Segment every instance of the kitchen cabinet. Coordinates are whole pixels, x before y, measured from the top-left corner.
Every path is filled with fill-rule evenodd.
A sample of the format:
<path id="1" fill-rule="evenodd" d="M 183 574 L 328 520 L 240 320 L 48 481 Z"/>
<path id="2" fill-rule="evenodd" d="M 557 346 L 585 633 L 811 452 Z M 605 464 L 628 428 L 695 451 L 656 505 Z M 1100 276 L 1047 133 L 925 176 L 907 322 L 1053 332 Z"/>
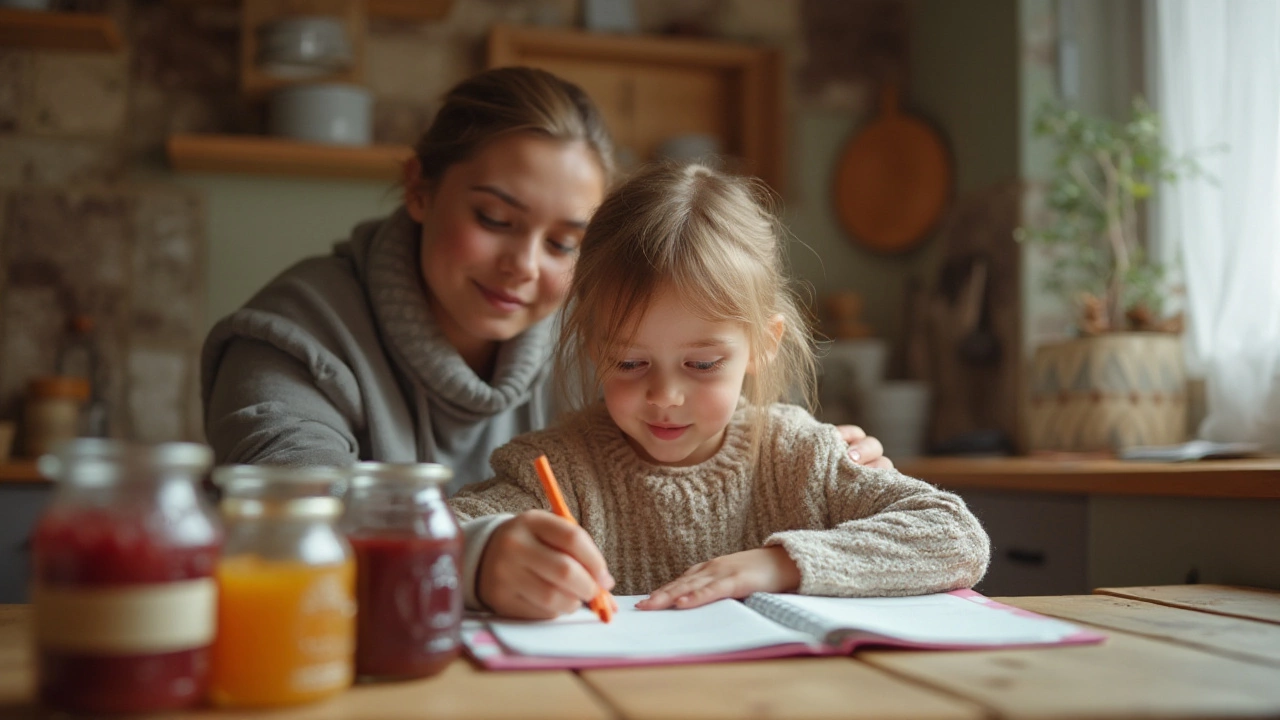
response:
<path id="1" fill-rule="evenodd" d="M 1020 458 L 921 458 L 901 462 L 901 471 L 962 495 L 983 523 L 992 539 L 992 569 L 978 588 L 991 596 L 1085 592 L 1092 587 L 1206 582 L 1280 588 L 1280 556 L 1273 552 L 1280 523 L 1280 458 L 1268 457 L 1176 463 L 1142 463 L 1096 458 L 1056 459 Z"/>
<path id="2" fill-rule="evenodd" d="M 30 535 L 40 515 L 51 499 L 55 487 L 53 483 L 41 480 L 32 482 L 15 482 L 7 480 L 0 480 L 0 604 L 24 603 L 28 601 L 30 564 Z"/>
<path id="3" fill-rule="evenodd" d="M 776 49 L 721 42 L 650 36 L 618 36 L 585 32 L 499 25 L 489 35 L 488 66 L 529 65 L 552 71 L 580 85 L 600 107 L 618 147 L 638 161 L 651 160 L 661 144 L 681 135 L 710 135 L 718 141 L 733 170 L 760 177 L 779 193 L 784 185 L 782 57 Z M 412 152 L 407 146 L 342 147 L 304 143 L 273 137 L 217 135 L 174 135 L 165 148 L 172 166 L 179 171 L 399 180 L 401 162 Z"/>
<path id="4" fill-rule="evenodd" d="M 488 66 L 526 65 L 547 70 L 579 85 L 599 105 L 625 164 L 651 161 L 663 143 L 681 135 L 708 135 L 716 139 L 732 170 L 760 177 L 776 191 L 782 193 L 784 177 L 784 98 L 782 57 L 778 49 L 708 40 L 638 35 L 613 35 L 565 29 L 534 28 L 498 25 L 489 33 Z"/>
<path id="5" fill-rule="evenodd" d="M 1014 493 L 965 490 L 960 493 L 989 534 L 992 548 L 991 563 L 987 574 L 976 589 L 990 596 L 1087 594 L 1090 590 L 1088 579 L 1089 506 L 1087 496 L 1047 494 L 1033 495 Z"/>

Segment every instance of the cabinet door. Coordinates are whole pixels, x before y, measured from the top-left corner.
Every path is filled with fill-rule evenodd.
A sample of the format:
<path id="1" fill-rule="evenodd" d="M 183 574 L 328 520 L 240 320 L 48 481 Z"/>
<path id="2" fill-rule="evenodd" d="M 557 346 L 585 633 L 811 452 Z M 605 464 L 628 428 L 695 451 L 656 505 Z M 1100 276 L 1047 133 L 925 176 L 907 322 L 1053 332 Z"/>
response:
<path id="1" fill-rule="evenodd" d="M 1089 592 L 1087 570 L 1088 536 L 1088 497 L 1081 495 L 1066 495 L 977 491 L 965 491 L 960 493 L 990 535 L 992 547 L 991 565 L 985 578 L 975 589 L 989 596 L 1085 594 Z"/>
<path id="2" fill-rule="evenodd" d="M 759 176 L 781 194 L 783 175 L 784 118 L 781 53 L 776 50 L 741 44 L 650 36 L 617 36 L 538 28 L 519 28 L 498 25 L 490 32 L 489 66 L 526 65 L 550 71 L 580 86 L 600 109 L 618 147 L 623 166 L 653 160 L 663 142 L 685 135 L 707 135 L 716 139 L 729 170 Z"/>
<path id="3" fill-rule="evenodd" d="M 730 122 L 726 109 L 734 106 L 734 99 L 729 95 L 730 85 L 721 77 L 728 72 L 712 68 L 686 68 L 671 66 L 648 67 L 604 61 L 588 65 L 578 62 L 548 60 L 541 63 L 542 67 L 579 85 L 598 105 L 618 147 L 628 149 L 642 162 L 654 159 L 659 145 L 664 141 L 680 135 L 693 133 L 709 135 L 720 139 L 727 154 L 741 153 L 744 146 L 739 127 Z"/>
<path id="4" fill-rule="evenodd" d="M 28 601 L 30 535 L 39 516 L 52 496 L 54 487 L 52 483 L 0 483 L 0 604 L 24 603 Z"/>

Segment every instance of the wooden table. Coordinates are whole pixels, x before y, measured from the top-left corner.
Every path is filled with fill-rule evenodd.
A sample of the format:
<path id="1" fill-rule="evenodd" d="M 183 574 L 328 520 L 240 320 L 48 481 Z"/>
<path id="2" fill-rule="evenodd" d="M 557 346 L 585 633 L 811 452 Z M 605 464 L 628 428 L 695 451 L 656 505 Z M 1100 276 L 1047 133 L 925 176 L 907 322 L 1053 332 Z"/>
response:
<path id="1" fill-rule="evenodd" d="M 1097 590 L 1094 595 L 1000 598 L 1003 602 L 1101 629 L 1109 637 L 1103 645 L 1044 649 L 957 652 L 863 651 L 851 658 L 796 659 L 704 665 L 566 672 L 483 672 L 461 659 L 438 677 L 422 681 L 358 687 L 326 703 L 270 713 L 203 711 L 183 716 L 197 720 L 257 718 L 280 720 L 451 718 L 871 718 L 961 718 L 1280 717 L 1280 592 L 1224 586 L 1195 585 Z M 39 713 L 30 703 L 31 666 L 26 640 L 30 612 L 26 606 L 0 606 L 0 717 L 30 717 Z"/>

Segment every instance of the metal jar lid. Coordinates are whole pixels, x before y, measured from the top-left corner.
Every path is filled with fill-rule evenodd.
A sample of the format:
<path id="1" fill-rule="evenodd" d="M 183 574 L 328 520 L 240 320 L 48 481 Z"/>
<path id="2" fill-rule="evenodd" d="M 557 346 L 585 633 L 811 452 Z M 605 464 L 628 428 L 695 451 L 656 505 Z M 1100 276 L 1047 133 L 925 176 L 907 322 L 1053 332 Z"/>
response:
<path id="1" fill-rule="evenodd" d="M 256 465 L 226 465 L 214 469 L 213 482 L 224 493 L 220 507 L 226 515 L 240 517 L 308 517 L 317 518 L 334 517 L 341 513 L 343 505 L 340 499 L 346 487 L 346 476 L 336 468 L 323 466 L 303 467 L 291 467 Z"/>
<path id="2" fill-rule="evenodd" d="M 204 444 L 187 442 L 173 442 L 145 444 L 100 438 L 76 438 L 61 444 L 53 453 L 42 456 L 38 461 L 38 470 L 47 478 L 87 485 L 108 483 L 133 479 L 142 480 L 155 475 L 179 473 L 195 476 L 203 475 L 212 464 L 213 456 L 211 448 Z"/>
<path id="3" fill-rule="evenodd" d="M 441 486 L 451 481 L 454 473 L 449 467 L 434 463 L 391 463 L 366 461 L 353 464 L 348 470 L 353 490 L 388 484 L 411 486 Z"/>

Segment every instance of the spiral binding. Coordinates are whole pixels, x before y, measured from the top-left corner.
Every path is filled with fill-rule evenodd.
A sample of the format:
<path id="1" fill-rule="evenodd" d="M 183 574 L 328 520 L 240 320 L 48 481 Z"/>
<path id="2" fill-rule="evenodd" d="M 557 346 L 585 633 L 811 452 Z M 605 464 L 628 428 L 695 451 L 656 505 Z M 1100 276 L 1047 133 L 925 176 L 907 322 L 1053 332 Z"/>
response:
<path id="1" fill-rule="evenodd" d="M 795 606 L 778 596 L 762 593 L 753 593 L 744 601 L 745 605 L 765 617 L 795 630 L 806 633 L 822 642 L 826 642 L 828 633 L 832 630 L 819 616 Z"/>

